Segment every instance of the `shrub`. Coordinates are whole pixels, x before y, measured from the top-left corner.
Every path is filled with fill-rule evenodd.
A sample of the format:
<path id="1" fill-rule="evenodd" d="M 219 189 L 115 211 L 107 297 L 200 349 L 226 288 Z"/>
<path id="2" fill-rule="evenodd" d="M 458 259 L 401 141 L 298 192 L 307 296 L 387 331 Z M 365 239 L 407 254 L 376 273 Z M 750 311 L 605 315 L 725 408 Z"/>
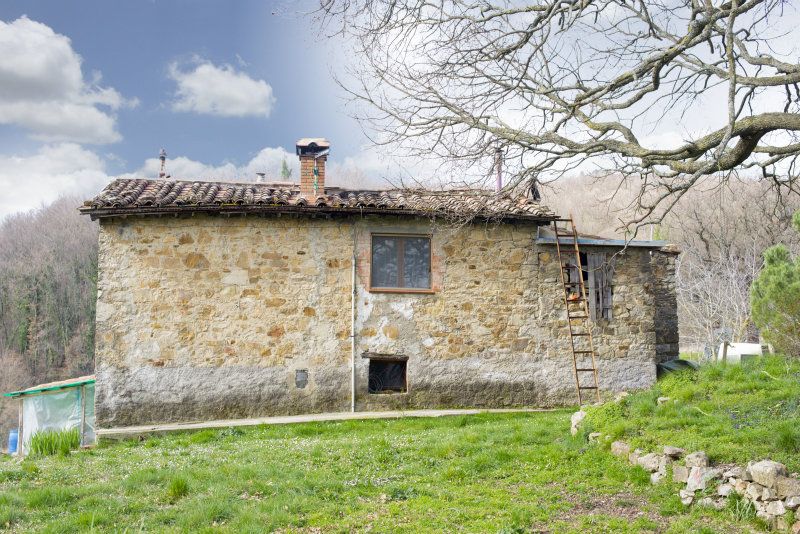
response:
<path id="1" fill-rule="evenodd" d="M 800 355 L 800 300 L 800 258 L 792 259 L 787 247 L 781 244 L 770 248 L 764 254 L 765 266 L 752 285 L 751 294 L 752 315 L 755 323 L 759 328 L 765 340 L 771 343 L 780 351 L 796 356 Z M 793 216 L 794 227 L 800 232 L 800 211 Z"/>
<path id="2" fill-rule="evenodd" d="M 32 456 L 50 456 L 58 454 L 65 456 L 72 450 L 80 447 L 80 431 L 76 428 L 61 430 L 46 430 L 37 432 L 31 437 L 30 452 Z"/>

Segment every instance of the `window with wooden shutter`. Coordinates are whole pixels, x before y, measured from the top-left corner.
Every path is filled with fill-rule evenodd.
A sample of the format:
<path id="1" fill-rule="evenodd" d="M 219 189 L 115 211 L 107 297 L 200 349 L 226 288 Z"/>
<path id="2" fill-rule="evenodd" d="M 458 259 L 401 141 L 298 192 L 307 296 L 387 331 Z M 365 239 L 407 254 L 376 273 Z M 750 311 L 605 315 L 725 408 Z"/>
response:
<path id="1" fill-rule="evenodd" d="M 570 259 L 567 277 L 569 298 L 575 298 L 580 294 L 579 277 L 582 277 L 586 292 L 588 306 L 591 320 L 596 321 L 600 319 L 611 320 L 613 316 L 613 285 L 614 257 L 609 258 L 608 253 L 592 252 L 587 253 L 581 252 L 580 259 L 582 268 L 580 273 L 574 259 Z"/>
<path id="2" fill-rule="evenodd" d="M 611 320 L 613 316 L 613 284 L 614 258 L 609 259 L 607 253 L 587 253 L 587 260 L 585 266 L 588 275 L 587 292 L 590 316 L 593 321 L 600 319 Z"/>

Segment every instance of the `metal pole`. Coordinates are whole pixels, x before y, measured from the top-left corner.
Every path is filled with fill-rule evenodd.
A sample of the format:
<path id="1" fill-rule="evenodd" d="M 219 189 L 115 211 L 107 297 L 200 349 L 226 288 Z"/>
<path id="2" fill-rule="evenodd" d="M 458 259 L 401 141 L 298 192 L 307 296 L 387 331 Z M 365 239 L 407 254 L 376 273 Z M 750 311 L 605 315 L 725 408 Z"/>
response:
<path id="1" fill-rule="evenodd" d="M 353 232 L 353 245 L 351 267 L 351 331 L 350 335 L 351 341 L 351 412 L 356 412 L 356 335 L 355 331 L 356 325 L 356 300 L 357 296 L 356 277 L 357 240 L 356 235 L 356 224 L 354 221 Z"/>

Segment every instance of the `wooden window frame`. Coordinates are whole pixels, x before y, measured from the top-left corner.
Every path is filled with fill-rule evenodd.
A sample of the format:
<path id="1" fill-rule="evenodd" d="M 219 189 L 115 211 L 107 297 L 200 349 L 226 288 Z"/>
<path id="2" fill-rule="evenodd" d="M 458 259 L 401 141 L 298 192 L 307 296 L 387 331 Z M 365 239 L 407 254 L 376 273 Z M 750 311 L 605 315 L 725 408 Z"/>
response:
<path id="1" fill-rule="evenodd" d="M 390 293 L 431 294 L 435 293 L 433 287 L 434 283 L 433 278 L 433 241 L 432 234 L 416 233 L 398 233 L 374 232 L 370 234 L 369 259 L 369 286 L 368 291 L 374 293 Z M 384 287 L 376 287 L 372 285 L 373 257 L 373 243 L 375 237 L 416 238 L 427 238 L 429 242 L 429 276 L 430 288 L 425 288 Z M 403 269 L 402 256 L 399 248 L 398 253 L 398 277 L 402 276 Z"/>

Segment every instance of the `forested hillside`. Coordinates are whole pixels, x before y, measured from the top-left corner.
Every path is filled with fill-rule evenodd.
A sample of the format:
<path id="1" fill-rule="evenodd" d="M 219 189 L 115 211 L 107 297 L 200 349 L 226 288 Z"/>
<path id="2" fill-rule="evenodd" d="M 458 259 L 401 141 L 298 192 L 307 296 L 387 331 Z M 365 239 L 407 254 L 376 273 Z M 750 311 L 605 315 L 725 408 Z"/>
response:
<path id="1" fill-rule="evenodd" d="M 682 252 L 677 266 L 676 287 L 682 351 L 702 352 L 724 341 L 758 341 L 758 332 L 750 318 L 750 287 L 763 265 L 763 252 L 773 244 L 784 243 L 791 251 L 800 252 L 800 240 L 792 228 L 792 216 L 800 207 L 800 195 L 784 190 L 778 193 L 769 182 L 733 177 L 724 178 L 707 177 L 684 196 L 659 224 L 639 226 L 635 239 L 661 239 L 677 245 Z M 580 232 L 606 236 L 631 237 L 635 227 L 624 228 L 624 222 L 634 219 L 641 196 L 638 183 L 617 176 L 597 177 L 584 176 L 559 181 L 551 190 L 543 193 L 543 200 L 560 215 L 573 214 Z"/>
<path id="2" fill-rule="evenodd" d="M 74 197 L 65 197 L 42 209 L 8 217 L 0 225 L 0 370 L 0 391 L 16 390 L 39 383 L 89 373 L 93 370 L 94 341 L 94 311 L 96 288 L 97 224 L 76 211 L 82 200 Z M 16 425 L 16 402 L 2 401 L 0 405 L 0 429 L 4 444 L 8 426 Z"/>

